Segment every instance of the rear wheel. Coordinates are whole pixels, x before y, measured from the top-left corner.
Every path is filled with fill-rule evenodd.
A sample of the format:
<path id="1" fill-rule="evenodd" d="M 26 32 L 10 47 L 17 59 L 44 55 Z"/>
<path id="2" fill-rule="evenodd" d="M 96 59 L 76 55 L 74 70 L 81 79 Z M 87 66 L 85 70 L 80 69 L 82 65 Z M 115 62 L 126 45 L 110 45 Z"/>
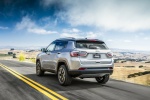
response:
<path id="1" fill-rule="evenodd" d="M 61 65 L 58 70 L 57 76 L 58 74 L 58 80 L 61 85 L 65 86 L 70 85 L 72 81 L 72 77 L 69 75 L 65 65 Z"/>
<path id="2" fill-rule="evenodd" d="M 36 64 L 36 75 L 39 76 L 43 76 L 44 75 L 44 71 L 41 69 L 41 65 L 40 61 L 37 61 Z"/>
<path id="3" fill-rule="evenodd" d="M 95 78 L 98 83 L 102 84 L 106 84 L 107 83 L 109 79 L 109 75 L 105 75 L 101 77 L 97 77 Z"/>

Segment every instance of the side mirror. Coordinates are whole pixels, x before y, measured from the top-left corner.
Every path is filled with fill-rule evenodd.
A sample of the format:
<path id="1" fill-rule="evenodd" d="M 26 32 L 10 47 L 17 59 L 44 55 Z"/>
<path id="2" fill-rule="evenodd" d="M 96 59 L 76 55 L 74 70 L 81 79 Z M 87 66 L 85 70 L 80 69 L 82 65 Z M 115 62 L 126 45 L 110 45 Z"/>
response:
<path id="1" fill-rule="evenodd" d="M 46 49 L 44 48 L 41 49 L 42 52 L 46 52 Z"/>

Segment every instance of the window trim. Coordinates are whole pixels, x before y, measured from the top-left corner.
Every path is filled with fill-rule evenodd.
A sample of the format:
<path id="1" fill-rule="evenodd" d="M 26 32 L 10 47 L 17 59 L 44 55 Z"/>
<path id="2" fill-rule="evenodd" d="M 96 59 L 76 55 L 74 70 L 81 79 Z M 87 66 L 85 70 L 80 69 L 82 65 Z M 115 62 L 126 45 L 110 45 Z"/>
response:
<path id="1" fill-rule="evenodd" d="M 88 43 L 89 42 L 90 44 L 90 41 L 84 40 L 78 40 L 76 41 L 75 42 L 75 48 L 77 48 L 77 42 L 87 42 Z M 106 49 L 99 49 L 102 50 L 109 50 L 109 49 L 105 42 L 97 41 L 95 42 L 100 43 L 106 44 L 105 45 Z M 88 49 L 87 47 L 86 49 Z"/>
<path id="2" fill-rule="evenodd" d="M 58 51 L 62 50 L 66 48 L 68 44 L 68 41 L 64 41 L 60 40 L 59 41 L 55 41 L 56 44 L 53 51 Z M 57 43 L 59 43 L 60 42 L 66 42 L 66 47 L 63 48 L 59 50 L 55 50 L 55 49 L 57 45 Z"/>
<path id="3" fill-rule="evenodd" d="M 56 46 L 56 42 L 55 41 L 51 43 L 46 47 L 46 52 L 50 52 L 54 51 L 54 49 Z M 47 49 L 51 44 L 55 44 L 55 45 L 52 51 L 48 51 Z"/>

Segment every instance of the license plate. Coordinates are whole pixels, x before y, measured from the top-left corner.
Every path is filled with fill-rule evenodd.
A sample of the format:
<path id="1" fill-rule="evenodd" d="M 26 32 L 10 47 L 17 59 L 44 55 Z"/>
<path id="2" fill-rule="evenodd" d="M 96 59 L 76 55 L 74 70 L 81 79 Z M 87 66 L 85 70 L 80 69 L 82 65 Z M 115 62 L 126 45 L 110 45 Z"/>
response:
<path id="1" fill-rule="evenodd" d="M 95 54 L 94 53 L 93 58 L 101 58 L 101 55 L 99 54 Z"/>

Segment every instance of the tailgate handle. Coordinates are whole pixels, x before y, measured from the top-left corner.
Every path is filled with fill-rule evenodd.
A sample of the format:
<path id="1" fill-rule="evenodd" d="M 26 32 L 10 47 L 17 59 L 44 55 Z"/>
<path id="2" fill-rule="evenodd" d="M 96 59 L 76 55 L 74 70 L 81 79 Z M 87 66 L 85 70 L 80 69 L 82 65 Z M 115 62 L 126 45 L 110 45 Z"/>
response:
<path id="1" fill-rule="evenodd" d="M 95 62 L 98 63 L 102 63 L 100 62 Z"/>

